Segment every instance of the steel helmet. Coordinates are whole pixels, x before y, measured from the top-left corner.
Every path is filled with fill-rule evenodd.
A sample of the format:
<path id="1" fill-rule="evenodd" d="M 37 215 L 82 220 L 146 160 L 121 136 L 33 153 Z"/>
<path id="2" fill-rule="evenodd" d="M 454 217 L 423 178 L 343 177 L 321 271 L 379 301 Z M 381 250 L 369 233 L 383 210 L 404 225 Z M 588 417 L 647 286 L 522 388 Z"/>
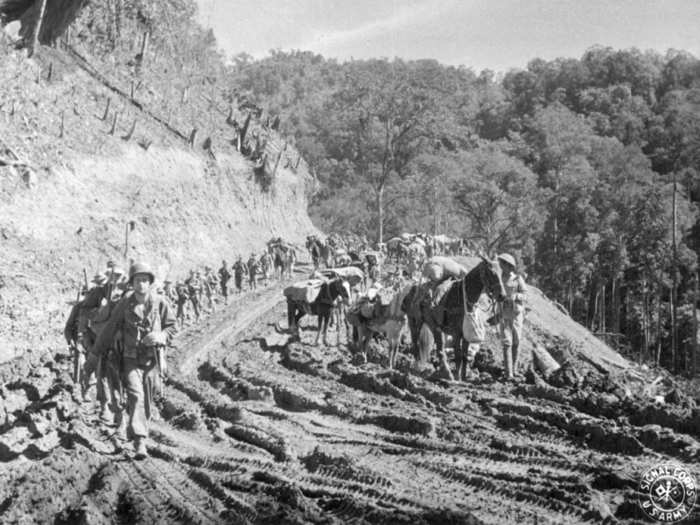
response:
<path id="1" fill-rule="evenodd" d="M 132 264 L 129 270 L 129 284 L 133 284 L 133 279 L 135 275 L 140 274 L 144 274 L 148 275 L 151 285 L 155 280 L 155 275 L 148 264 L 141 262 L 136 262 Z"/>
<path id="2" fill-rule="evenodd" d="M 515 258 L 511 255 L 507 253 L 503 253 L 499 255 L 498 255 L 497 259 L 506 263 L 513 267 L 514 270 L 516 267 L 516 263 Z"/>

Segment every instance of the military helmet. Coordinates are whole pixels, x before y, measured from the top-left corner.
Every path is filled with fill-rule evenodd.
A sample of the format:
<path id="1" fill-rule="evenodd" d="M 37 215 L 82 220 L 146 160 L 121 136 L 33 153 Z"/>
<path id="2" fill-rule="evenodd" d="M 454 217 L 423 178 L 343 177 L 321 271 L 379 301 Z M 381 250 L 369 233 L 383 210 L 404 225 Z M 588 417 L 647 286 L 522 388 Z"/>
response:
<path id="1" fill-rule="evenodd" d="M 144 274 L 148 275 L 151 285 L 155 280 L 155 275 L 148 264 L 141 262 L 136 262 L 132 264 L 129 270 L 129 284 L 133 284 L 133 279 L 135 275 L 140 274 Z"/>
<path id="2" fill-rule="evenodd" d="M 499 255 L 498 255 L 497 259 L 506 263 L 510 265 L 514 270 L 516 267 L 516 263 L 515 258 L 511 255 L 507 253 L 503 253 Z"/>

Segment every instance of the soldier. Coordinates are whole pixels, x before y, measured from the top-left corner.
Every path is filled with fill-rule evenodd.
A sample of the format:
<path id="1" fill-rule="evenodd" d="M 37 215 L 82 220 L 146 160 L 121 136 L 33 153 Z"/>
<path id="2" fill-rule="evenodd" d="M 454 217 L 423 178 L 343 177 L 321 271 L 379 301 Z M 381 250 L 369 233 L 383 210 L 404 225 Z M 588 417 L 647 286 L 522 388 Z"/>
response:
<path id="1" fill-rule="evenodd" d="M 506 299 L 500 304 L 498 313 L 499 323 L 499 329 L 503 350 L 505 376 L 507 380 L 513 380 L 517 371 L 518 353 L 524 318 L 524 305 L 526 292 L 525 283 L 523 277 L 516 273 L 516 260 L 511 254 L 503 253 L 497 257 L 502 271 L 502 279 L 506 293 Z"/>
<path id="2" fill-rule="evenodd" d="M 85 362 L 85 355 L 89 347 L 92 343 L 92 339 L 83 339 L 81 330 L 87 330 L 87 319 L 83 309 L 85 301 L 85 297 L 90 290 L 82 287 L 76 302 L 72 307 L 64 328 L 64 337 L 69 347 L 73 363 L 73 381 L 77 384 L 82 385 L 83 369 Z M 102 274 L 96 274 L 92 281 L 96 288 L 104 286 L 108 279 Z"/>
<path id="3" fill-rule="evenodd" d="M 121 331 L 123 349 L 120 371 L 124 381 L 127 394 L 127 417 L 123 417 L 117 433 L 118 439 L 125 440 L 131 435 L 134 439 L 135 458 L 140 459 L 147 457 L 146 442 L 148 435 L 148 424 L 153 407 L 153 393 L 156 373 L 163 374 L 165 367 L 165 355 L 163 349 L 170 341 L 175 331 L 175 320 L 167 303 L 162 296 L 155 293 L 150 289 L 156 277 L 149 266 L 143 263 L 134 263 L 129 270 L 129 283 L 134 289 L 123 297 L 115 309 L 107 324 L 94 345 L 95 352 L 102 356 L 117 333 Z"/>
<path id="4" fill-rule="evenodd" d="M 208 307 L 211 312 L 215 312 L 215 303 L 213 299 L 213 295 L 218 288 L 218 278 L 213 272 L 212 268 L 208 266 L 205 266 L 205 274 L 203 280 L 203 288 L 208 301 Z"/>
<path id="5" fill-rule="evenodd" d="M 204 274 L 203 276 L 198 272 L 197 274 L 200 278 L 202 292 L 200 296 L 200 305 L 204 310 L 204 302 L 202 297 L 207 297 L 207 312 L 210 313 L 213 311 L 212 290 L 210 283 L 209 276 L 209 267 L 205 265 Z"/>
<path id="6" fill-rule="evenodd" d="M 269 284 L 271 270 L 272 270 L 273 263 L 271 254 L 267 250 L 262 253 L 260 260 L 260 264 L 262 272 L 263 277 L 263 281 L 265 285 Z"/>
<path id="7" fill-rule="evenodd" d="M 100 419 L 107 423 L 118 423 L 120 399 L 117 394 L 119 383 L 118 375 L 107 359 L 108 355 L 105 352 L 105 359 L 94 351 L 94 342 L 106 325 L 111 314 L 120 298 L 122 292 L 118 285 L 124 271 L 111 265 L 106 276 L 97 275 L 93 281 L 97 286 L 90 290 L 82 304 L 78 324 L 79 339 L 86 350 L 85 355 L 85 360 L 81 374 L 82 400 L 88 400 L 93 377 L 95 377 L 96 389 L 96 398 L 100 405 Z"/>
<path id="8" fill-rule="evenodd" d="M 227 260 L 222 260 L 222 267 L 218 271 L 219 278 L 219 282 L 221 287 L 221 293 L 223 297 L 225 306 L 228 304 L 228 283 L 231 277 L 226 261 Z"/>
<path id="9" fill-rule="evenodd" d="M 194 270 L 190 270 L 190 275 L 185 282 L 187 286 L 187 292 L 194 312 L 195 322 L 199 322 L 200 318 L 200 310 L 202 286 L 199 272 Z"/>
<path id="10" fill-rule="evenodd" d="M 257 284 L 256 280 L 258 269 L 258 261 L 256 258 L 254 253 L 251 253 L 250 257 L 247 263 L 248 274 L 249 280 L 249 286 L 251 290 L 256 289 L 256 284 Z"/>
<path id="11" fill-rule="evenodd" d="M 180 329 L 184 326 L 184 324 L 186 313 L 186 304 L 189 300 L 188 286 L 181 282 L 177 281 L 175 289 L 176 295 L 176 300 L 177 310 L 176 317 L 179 322 Z"/>
<path id="12" fill-rule="evenodd" d="M 242 291 L 242 284 L 244 276 L 248 274 L 246 266 L 242 261 L 242 259 L 239 255 L 233 268 L 234 273 L 234 277 L 236 289 L 239 295 Z"/>
<path id="13" fill-rule="evenodd" d="M 164 297 L 168 300 L 170 306 L 172 307 L 176 305 L 177 299 L 177 294 L 175 289 L 171 280 L 167 279 L 163 281 L 163 293 Z"/>

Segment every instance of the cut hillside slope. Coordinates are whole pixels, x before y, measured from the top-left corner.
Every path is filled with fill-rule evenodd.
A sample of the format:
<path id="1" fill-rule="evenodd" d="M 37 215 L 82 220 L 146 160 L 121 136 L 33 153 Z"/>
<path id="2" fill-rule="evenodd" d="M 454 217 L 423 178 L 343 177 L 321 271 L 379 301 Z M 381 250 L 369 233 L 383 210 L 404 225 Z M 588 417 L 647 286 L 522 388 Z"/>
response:
<path id="1" fill-rule="evenodd" d="M 305 170 L 279 166 L 269 190 L 263 191 L 254 166 L 233 148 L 217 152 L 216 158 L 187 146 L 164 127 L 135 113 L 125 120 L 125 128 L 110 134 L 112 123 L 102 120 L 106 89 L 81 70 L 64 67 L 61 80 L 45 82 L 41 62 L 23 60 L 18 54 L 9 54 L 0 65 L 0 158 L 17 157 L 34 168 L 30 172 L 21 167 L 0 167 L 0 243 L 3 252 L 0 273 L 4 285 L 0 290 L 0 362 L 29 350 L 56 348 L 70 302 L 82 282 L 82 269 L 86 268 L 89 279 L 111 259 L 125 266 L 124 247 L 126 222 L 134 221 L 136 227 L 130 233 L 128 258 L 148 260 L 156 268 L 159 279 L 184 277 L 188 269 L 201 264 L 219 265 L 223 258 L 231 262 L 236 255 L 247 257 L 253 249 L 258 253 L 272 235 L 298 243 L 314 229 L 306 213 L 306 194 L 311 178 Z M 137 131 L 131 140 L 123 139 L 133 119 L 138 119 Z M 134 143 L 150 141 L 148 149 Z M 61 118 L 64 122 L 62 138 L 59 131 Z"/>

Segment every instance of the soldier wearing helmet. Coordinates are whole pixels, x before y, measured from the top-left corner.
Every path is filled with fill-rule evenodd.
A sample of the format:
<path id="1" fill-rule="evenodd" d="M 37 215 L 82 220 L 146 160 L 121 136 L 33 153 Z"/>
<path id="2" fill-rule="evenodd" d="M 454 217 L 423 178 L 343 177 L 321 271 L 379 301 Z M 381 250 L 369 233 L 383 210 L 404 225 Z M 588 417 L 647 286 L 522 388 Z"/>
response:
<path id="1" fill-rule="evenodd" d="M 117 437 L 123 439 L 133 436 L 136 458 L 144 458 L 147 454 L 145 441 L 148 436 L 148 423 L 153 407 L 153 393 L 158 365 L 164 366 L 163 357 L 159 350 L 166 346 L 174 334 L 176 321 L 166 299 L 151 289 L 156 276 L 147 264 L 136 262 L 130 267 L 128 284 L 134 289 L 120 301 L 94 346 L 95 352 L 102 354 L 108 347 L 117 332 L 121 332 L 122 346 L 121 372 L 127 395 L 127 417 L 122 417 L 122 423 L 117 432 Z"/>
<path id="2" fill-rule="evenodd" d="M 259 263 L 256 257 L 254 252 L 252 252 L 247 262 L 247 266 L 249 281 L 249 288 L 254 291 L 257 287 L 257 280 L 258 267 Z"/>
<path id="3" fill-rule="evenodd" d="M 242 285 L 244 277 L 248 274 L 248 270 L 240 255 L 239 255 L 233 267 L 234 277 L 236 289 L 236 293 L 242 293 Z"/>
<path id="4" fill-rule="evenodd" d="M 497 257 L 502 273 L 502 278 L 507 298 L 499 305 L 499 331 L 502 343 L 504 364 L 504 372 L 507 380 L 513 380 L 517 371 L 518 353 L 524 318 L 524 307 L 526 292 L 525 282 L 522 276 L 516 273 L 517 264 L 514 257 L 506 252 Z"/>

